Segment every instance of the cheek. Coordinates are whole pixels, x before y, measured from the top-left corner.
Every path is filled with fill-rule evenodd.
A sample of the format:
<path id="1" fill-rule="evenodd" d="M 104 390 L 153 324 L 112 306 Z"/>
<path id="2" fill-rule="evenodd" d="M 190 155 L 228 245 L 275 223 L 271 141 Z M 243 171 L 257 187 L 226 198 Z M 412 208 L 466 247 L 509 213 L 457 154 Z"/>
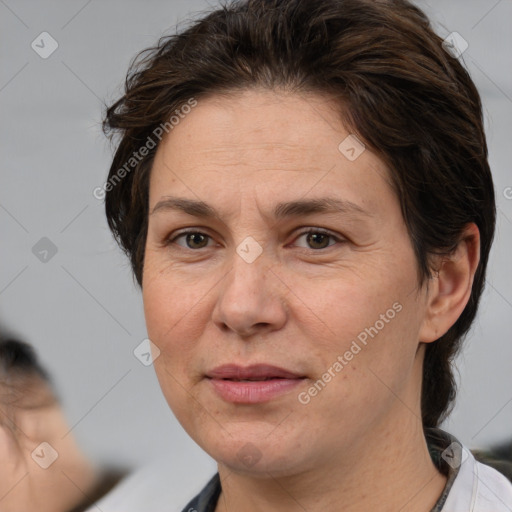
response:
<path id="1" fill-rule="evenodd" d="M 323 382 L 328 381 L 325 391 L 325 402 L 318 404 L 322 409 L 332 407 L 332 403 L 337 403 L 343 413 L 326 411 L 326 414 L 345 417 L 346 413 L 350 411 L 356 416 L 370 410 L 377 416 L 384 414 L 394 401 L 396 397 L 408 392 L 407 388 L 414 370 L 417 345 L 417 311 L 412 302 L 403 300 L 393 301 L 394 297 L 390 293 L 389 302 L 383 301 L 381 307 L 377 306 L 367 309 L 358 316 L 344 317 L 348 328 L 344 332 L 341 317 L 338 332 L 344 333 L 322 354 L 325 367 L 323 374 L 317 377 Z M 329 368 L 335 376 L 329 375 Z"/>
<path id="2" fill-rule="evenodd" d="M 279 278 L 288 285 L 292 293 L 288 294 L 290 316 L 289 321 L 299 327 L 305 340 L 310 340 L 310 348 L 319 352 L 325 352 L 331 355 L 333 351 L 342 352 L 349 348 L 350 342 L 359 336 L 363 343 L 366 338 L 371 339 L 371 334 L 364 330 L 372 328 L 377 322 L 377 331 L 390 331 L 389 325 L 400 315 L 395 309 L 400 309 L 403 301 L 400 283 L 390 283 L 380 277 L 381 270 L 371 268 L 352 271 L 343 270 L 336 275 L 332 272 L 326 277 L 321 276 L 313 279 L 304 277 L 297 273 L 281 272 Z M 375 333 L 375 329 L 371 329 L 370 333 Z"/>
<path id="3" fill-rule="evenodd" d="M 320 286 L 323 292 L 306 294 L 306 288 L 300 290 L 296 287 L 297 295 L 307 297 L 306 307 L 302 306 L 300 318 L 301 331 L 306 339 L 310 340 L 308 350 L 312 360 L 317 361 L 315 378 L 321 380 L 318 386 L 324 395 L 323 384 L 330 390 L 317 402 L 328 404 L 330 400 L 340 404 L 352 404 L 354 410 L 363 404 L 376 403 L 386 397 L 393 398 L 389 388 L 397 391 L 410 376 L 415 359 L 421 310 L 415 294 L 410 292 L 415 282 L 414 267 L 410 273 L 404 269 L 401 275 L 397 273 L 391 283 L 389 277 L 360 280 L 351 284 L 344 280 Z"/>
<path id="4" fill-rule="evenodd" d="M 178 411 L 182 405 L 187 403 L 191 400 L 188 394 L 198 378 L 195 372 L 198 367 L 202 368 L 202 361 L 206 354 L 198 351 L 198 343 L 202 336 L 210 314 L 206 303 L 211 286 L 206 279 L 195 283 L 181 279 L 179 272 L 161 271 L 149 257 L 145 269 L 145 280 L 143 284 L 143 301 L 148 337 L 160 349 L 160 354 L 153 364 L 162 390 L 172 410 Z"/>
<path id="5" fill-rule="evenodd" d="M 180 277 L 180 273 L 166 267 L 150 252 L 147 256 L 144 269 L 143 289 L 142 289 L 145 318 L 149 337 L 162 350 L 166 349 L 168 344 L 185 343 L 183 337 L 185 333 L 187 338 L 193 337 L 195 329 L 199 326 L 198 322 L 193 320 L 201 309 L 201 299 L 204 294 L 201 283 L 193 283 Z"/>
<path id="6" fill-rule="evenodd" d="M 160 351 L 159 357 L 155 360 L 153 365 L 163 394 L 169 406 L 181 423 L 190 429 L 190 418 L 198 415 L 199 411 L 195 410 L 196 401 L 190 399 L 195 378 L 191 370 L 197 363 L 197 345 L 196 341 L 201 335 L 202 323 L 197 317 L 199 309 L 196 296 L 189 287 L 182 291 L 178 290 L 174 283 L 169 280 L 168 276 L 154 279 L 149 279 L 143 290 L 144 310 L 148 335 L 152 342 L 156 344 Z"/>
<path id="7" fill-rule="evenodd" d="M 161 365 L 165 365 L 173 374 L 177 372 L 184 377 L 189 363 L 193 360 L 196 343 L 204 328 L 202 320 L 198 318 L 199 308 L 194 305 L 194 301 L 190 301 L 183 297 L 169 299 L 166 293 L 156 293 L 159 291 L 151 288 L 144 298 L 144 306 L 148 337 L 160 349 L 160 354 L 156 361 Z"/>

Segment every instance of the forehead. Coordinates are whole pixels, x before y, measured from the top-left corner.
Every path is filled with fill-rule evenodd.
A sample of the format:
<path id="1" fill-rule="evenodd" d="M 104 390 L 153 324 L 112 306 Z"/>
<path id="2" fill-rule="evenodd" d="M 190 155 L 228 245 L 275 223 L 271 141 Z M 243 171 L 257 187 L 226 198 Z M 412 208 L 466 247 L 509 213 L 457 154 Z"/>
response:
<path id="1" fill-rule="evenodd" d="M 382 194 L 392 192 L 389 186 L 389 174 L 383 162 L 363 145 L 342 123 L 339 106 L 330 98 L 312 94 L 294 94 L 263 90 L 247 90 L 199 99 L 196 106 L 172 129 L 159 146 L 151 174 L 150 191 L 150 209 L 166 194 L 177 193 L 196 199 L 229 200 L 229 195 L 236 188 L 240 194 L 264 197 L 279 194 L 282 200 L 291 200 L 301 196 L 327 196 L 333 191 L 343 195 L 343 200 L 375 206 L 382 202 Z"/>
<path id="2" fill-rule="evenodd" d="M 242 161 L 246 158 L 262 167 L 277 160 L 284 164 L 288 161 L 293 164 L 298 160 L 302 160 L 302 167 L 318 167 L 318 154 L 303 161 L 304 155 L 337 148 L 340 136 L 348 133 L 343 126 L 339 117 L 339 107 L 334 101 L 322 96 L 309 93 L 301 95 L 260 89 L 248 89 L 234 92 L 230 94 L 214 95 L 199 99 L 196 107 L 179 122 L 164 140 L 162 146 L 167 146 L 179 160 L 191 161 L 199 160 L 203 154 L 225 163 L 236 165 L 237 155 Z M 254 161 L 258 157 L 263 160 Z"/>

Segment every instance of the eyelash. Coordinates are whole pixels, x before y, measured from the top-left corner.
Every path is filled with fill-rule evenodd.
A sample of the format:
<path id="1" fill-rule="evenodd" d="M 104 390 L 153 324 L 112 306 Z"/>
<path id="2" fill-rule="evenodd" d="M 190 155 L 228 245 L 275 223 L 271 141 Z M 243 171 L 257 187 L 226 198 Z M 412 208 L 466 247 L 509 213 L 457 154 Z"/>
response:
<path id="1" fill-rule="evenodd" d="M 330 238 L 335 240 L 338 243 L 343 243 L 347 241 L 335 235 L 329 231 L 319 228 L 309 228 L 303 231 L 298 234 L 295 240 L 305 235 L 312 234 L 319 234 L 330 237 Z M 172 238 L 168 238 L 165 242 L 165 246 L 169 246 L 175 243 L 179 238 L 184 237 L 190 234 L 198 234 L 203 235 L 211 239 L 213 238 L 206 233 L 193 229 L 188 230 L 179 232 L 177 235 Z M 196 252 L 202 249 L 205 249 L 209 247 L 205 247 L 198 249 L 191 249 L 193 248 L 179 246 L 180 248 Z M 318 249 L 314 249 L 310 248 L 309 249 L 316 252 L 327 249 L 336 244 L 331 244 L 326 247 Z"/>

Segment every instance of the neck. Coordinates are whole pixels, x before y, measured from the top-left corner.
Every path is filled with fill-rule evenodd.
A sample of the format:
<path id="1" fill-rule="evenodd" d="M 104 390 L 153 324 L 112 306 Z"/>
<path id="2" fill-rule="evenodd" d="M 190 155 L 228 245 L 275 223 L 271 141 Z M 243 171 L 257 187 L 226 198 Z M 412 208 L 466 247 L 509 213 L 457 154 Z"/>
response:
<path id="1" fill-rule="evenodd" d="M 332 452 L 332 456 L 318 468 L 284 476 L 271 474 L 254 476 L 234 472 L 219 463 L 219 473 L 222 484 L 222 492 L 215 512 L 226 512 L 230 510 L 243 510 L 247 512 L 291 512 L 339 510 L 342 503 L 344 512 L 365 512 L 369 510 L 389 511 L 406 510 L 410 512 L 430 512 L 441 494 L 446 483 L 446 478 L 435 467 L 430 456 L 420 420 L 408 410 L 397 416 L 399 420 L 386 427 L 375 428 L 371 432 L 360 436 L 349 449 Z M 404 404 L 397 401 L 397 407 L 405 409 Z"/>

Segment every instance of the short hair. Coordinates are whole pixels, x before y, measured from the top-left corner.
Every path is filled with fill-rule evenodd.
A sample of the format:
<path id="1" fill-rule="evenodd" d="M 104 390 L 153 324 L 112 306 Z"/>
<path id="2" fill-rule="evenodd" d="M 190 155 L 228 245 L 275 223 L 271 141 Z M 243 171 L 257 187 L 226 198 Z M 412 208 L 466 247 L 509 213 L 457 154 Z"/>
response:
<path id="1" fill-rule="evenodd" d="M 460 242 L 464 226 L 476 222 L 481 236 L 480 259 L 474 278 L 470 299 L 456 323 L 435 342 L 427 344 L 423 372 L 421 408 L 423 427 L 436 427 L 451 411 L 456 392 L 452 362 L 475 317 L 484 285 L 487 262 L 495 228 L 496 210 L 492 178 L 488 162 L 480 96 L 467 71 L 455 56 L 447 51 L 424 13 L 406 0 L 241 0 L 223 5 L 191 23 L 185 30 L 160 39 L 157 45 L 142 52 L 132 62 L 126 78 L 124 95 L 107 109 L 103 126 L 106 134 L 119 140 L 110 170 L 105 205 L 109 228 L 130 259 L 135 278 L 141 287 L 148 219 L 148 183 L 156 148 L 154 137 L 162 125 L 170 132 L 170 116 L 190 101 L 256 87 L 300 93 L 312 92 L 338 98 L 340 121 L 387 164 L 416 258 L 420 285 L 432 277 L 434 270 L 432 255 L 450 255 Z M 151 138 L 153 147 L 141 158 L 138 152 Z M 124 169 L 122 183 L 110 181 Z"/>
<path id="2" fill-rule="evenodd" d="M 9 377 L 18 376 L 32 376 L 37 377 L 50 385 L 50 378 L 48 372 L 43 368 L 33 347 L 29 344 L 10 337 L 2 339 L 0 334 L 0 381 L 5 380 Z"/>
<path id="3" fill-rule="evenodd" d="M 9 414 L 5 412 L 12 407 L 19 407 L 28 408 L 36 406 L 52 405 L 57 401 L 53 393 L 53 386 L 50 376 L 40 363 L 34 348 L 26 343 L 4 335 L 0 331 L 0 426 L 16 427 L 14 423 L 9 420 Z"/>

